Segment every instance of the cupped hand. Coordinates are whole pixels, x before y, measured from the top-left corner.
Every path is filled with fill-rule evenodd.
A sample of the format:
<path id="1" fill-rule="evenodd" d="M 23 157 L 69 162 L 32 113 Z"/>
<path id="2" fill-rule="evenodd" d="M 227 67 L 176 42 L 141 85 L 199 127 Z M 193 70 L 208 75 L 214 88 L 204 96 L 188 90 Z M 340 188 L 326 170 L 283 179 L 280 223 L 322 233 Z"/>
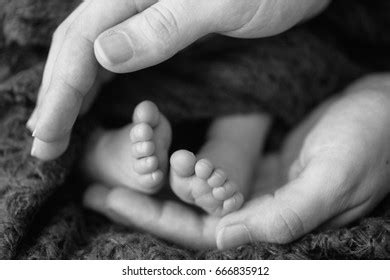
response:
<path id="1" fill-rule="evenodd" d="M 33 132 L 34 140 L 32 150 L 32 155 L 44 160 L 51 160 L 62 154 L 67 148 L 72 128 L 84 103 L 89 103 L 93 98 L 100 80 L 97 76 L 100 65 L 112 72 L 121 73 L 134 71 L 157 64 L 167 59 L 199 38 L 210 33 L 219 33 L 231 36 L 248 38 L 270 36 L 281 32 L 301 21 L 316 14 L 326 6 L 329 0 L 243 0 L 239 1 L 233 0 L 119 0 L 112 1 L 94 0 L 86 0 L 57 28 L 54 35 L 42 82 L 37 105 L 27 125 Z"/>
<path id="2" fill-rule="evenodd" d="M 118 188 L 110 189 L 100 185 L 91 186 L 85 194 L 85 204 L 119 222 L 140 228 L 168 240 L 196 249 L 217 247 L 223 249 L 237 246 L 256 241 L 286 243 L 294 240 L 320 226 L 327 227 L 338 227 L 348 224 L 367 213 L 390 192 L 390 148 L 387 142 L 390 136 L 390 82 L 390 77 L 385 75 L 368 78 L 349 89 L 345 95 L 324 104 L 313 112 L 288 138 L 281 153 L 268 156 L 260 161 L 253 193 L 241 209 L 222 218 L 218 218 L 196 212 L 181 202 L 160 200 L 131 190 Z"/>

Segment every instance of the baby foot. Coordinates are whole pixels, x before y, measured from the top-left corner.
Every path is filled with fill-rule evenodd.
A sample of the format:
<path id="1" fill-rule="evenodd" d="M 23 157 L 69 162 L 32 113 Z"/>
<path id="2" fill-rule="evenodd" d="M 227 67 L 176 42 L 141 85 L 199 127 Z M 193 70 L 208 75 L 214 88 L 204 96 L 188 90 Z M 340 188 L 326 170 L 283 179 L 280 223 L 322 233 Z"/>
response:
<path id="1" fill-rule="evenodd" d="M 176 195 L 184 201 L 198 206 L 207 212 L 214 215 L 223 216 L 231 212 L 238 210 L 242 205 L 244 201 L 244 197 L 237 187 L 235 183 L 231 181 L 223 170 L 214 166 L 209 160 L 205 159 L 197 160 L 194 154 L 185 150 L 180 150 L 173 154 L 170 161 L 171 165 L 170 179 L 172 188 Z"/>
<path id="2" fill-rule="evenodd" d="M 155 104 L 149 101 L 144 101 L 135 108 L 133 116 L 133 123 L 126 126 L 119 130 L 100 132 L 96 138 L 92 141 L 92 146 L 85 158 L 84 163 L 84 167 L 89 176 L 112 187 L 121 186 L 126 187 L 147 193 L 155 193 L 162 186 L 164 175 L 167 169 L 167 154 L 171 141 L 171 130 L 170 125 L 166 118 L 161 114 Z"/>

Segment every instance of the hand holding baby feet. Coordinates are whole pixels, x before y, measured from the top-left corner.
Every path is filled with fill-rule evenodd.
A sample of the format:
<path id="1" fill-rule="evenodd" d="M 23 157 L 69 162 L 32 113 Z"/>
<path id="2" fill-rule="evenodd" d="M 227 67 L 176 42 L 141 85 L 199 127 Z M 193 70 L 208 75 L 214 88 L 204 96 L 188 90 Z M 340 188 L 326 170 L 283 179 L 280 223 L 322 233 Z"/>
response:
<path id="1" fill-rule="evenodd" d="M 88 175 L 93 179 L 112 187 L 127 187 L 141 192 L 150 193 L 155 193 L 162 186 L 163 180 L 167 171 L 167 155 L 171 140 L 171 130 L 170 125 L 166 118 L 161 114 L 155 104 L 149 101 L 144 101 L 135 108 L 133 116 L 133 122 L 123 128 L 112 131 L 99 132 L 96 137 L 90 141 L 91 145 L 85 157 L 83 165 Z"/>
<path id="2" fill-rule="evenodd" d="M 223 216 L 231 212 L 239 209 L 242 205 L 244 201 L 244 197 L 235 184 L 228 179 L 226 173 L 221 169 L 215 168 L 209 160 L 205 159 L 197 160 L 194 154 L 184 150 L 174 152 L 170 160 L 171 166 L 170 181 L 173 191 L 185 202 L 197 205 L 210 214 L 218 216 Z"/>
<path id="3" fill-rule="evenodd" d="M 237 210 L 242 206 L 245 197 L 249 195 L 253 171 L 259 158 L 263 143 L 270 124 L 270 117 L 260 114 L 249 114 L 247 115 L 234 115 L 217 118 L 209 128 L 207 140 L 198 153 L 197 157 L 191 152 L 184 150 L 177 151 L 171 157 L 170 185 L 175 194 L 183 201 L 198 206 L 213 216 L 223 216 Z"/>
<path id="4" fill-rule="evenodd" d="M 370 79 L 363 81 L 363 86 L 350 88 L 347 95 L 328 102 L 316 110 L 287 139 L 284 150 L 281 155 L 275 154 L 272 161 L 263 160 L 261 165 L 269 165 L 273 168 L 266 168 L 268 179 L 259 177 L 254 191 L 248 197 L 242 208 L 221 218 L 207 214 L 200 214 L 177 202 L 158 200 L 152 197 L 122 188 L 108 189 L 96 186 L 89 188 L 85 195 L 85 204 L 90 207 L 122 223 L 139 227 L 165 239 L 193 248 L 217 247 L 221 250 L 257 241 L 284 243 L 292 241 L 311 231 L 321 225 L 336 227 L 345 225 L 369 212 L 390 190 L 390 170 L 389 166 L 390 148 L 388 141 L 390 134 L 390 86 L 377 87 L 390 79 L 387 75 L 379 79 Z M 189 154 L 188 159 L 192 162 L 187 170 L 182 167 L 185 175 L 192 173 L 197 161 Z M 370 81 L 374 81 L 375 86 L 371 86 Z M 262 176 L 263 172 L 256 175 Z"/>
<path id="5" fill-rule="evenodd" d="M 129 188 L 111 188 L 104 184 L 93 184 L 86 191 L 84 197 L 84 204 L 88 207 L 105 215 L 114 221 L 127 225 L 133 226 L 184 246 L 196 249 L 216 247 L 215 236 L 215 229 L 221 218 L 213 214 L 224 215 L 241 207 L 243 200 L 242 194 L 249 195 L 248 183 L 259 156 L 260 151 L 270 123 L 269 117 L 261 114 L 241 115 L 223 117 L 215 121 L 209 129 L 209 137 L 198 156 L 205 159 L 197 160 L 193 154 L 184 150 L 174 153 L 171 158 L 171 185 L 178 196 L 185 201 L 194 203 L 209 213 L 201 214 L 179 201 L 163 200 L 133 190 Z M 223 167 L 224 171 L 219 168 L 215 168 L 213 164 Z M 243 139 L 242 135 L 247 135 Z"/>
<path id="6" fill-rule="evenodd" d="M 222 249 L 233 247 L 253 241 L 284 243 L 290 242 L 320 226 L 331 227 L 343 226 L 363 216 L 373 209 L 390 192 L 390 147 L 387 142 L 390 137 L 390 89 L 389 76 L 380 79 L 376 77 L 365 79 L 347 90 L 347 94 L 338 99 L 328 102 L 315 111 L 287 140 L 281 160 L 287 168 L 283 174 L 278 174 L 286 181 L 282 187 L 276 186 L 267 189 L 257 184 L 257 191 L 242 209 L 222 218 L 217 229 L 217 246 Z M 382 83 L 383 87 L 377 86 Z"/>

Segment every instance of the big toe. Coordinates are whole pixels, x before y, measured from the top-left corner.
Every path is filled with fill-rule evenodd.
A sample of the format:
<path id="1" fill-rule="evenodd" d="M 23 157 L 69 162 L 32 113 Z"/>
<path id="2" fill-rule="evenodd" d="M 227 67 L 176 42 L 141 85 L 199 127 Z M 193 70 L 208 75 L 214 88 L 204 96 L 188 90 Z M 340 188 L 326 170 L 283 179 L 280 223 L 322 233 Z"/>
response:
<path id="1" fill-rule="evenodd" d="M 196 158 L 194 154 L 188 151 L 184 150 L 179 150 L 172 154 L 170 161 L 171 166 L 176 173 L 178 175 L 182 177 L 187 177 L 192 176 L 195 172 L 195 170 Z"/>
<path id="2" fill-rule="evenodd" d="M 153 127 L 157 126 L 159 124 L 160 118 L 160 113 L 158 108 L 153 102 L 149 101 L 144 101 L 139 104 L 136 107 L 134 111 L 133 118 L 134 123 L 138 123 L 142 122 L 147 123 Z"/>

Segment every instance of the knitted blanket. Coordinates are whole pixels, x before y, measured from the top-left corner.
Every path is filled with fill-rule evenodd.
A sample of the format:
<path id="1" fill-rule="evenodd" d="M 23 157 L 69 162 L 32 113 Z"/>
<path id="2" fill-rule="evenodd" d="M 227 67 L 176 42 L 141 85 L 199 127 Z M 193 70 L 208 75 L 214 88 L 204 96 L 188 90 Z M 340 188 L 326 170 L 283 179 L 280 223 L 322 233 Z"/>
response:
<path id="1" fill-rule="evenodd" d="M 115 127 L 130 122 L 133 107 L 141 100 L 153 100 L 174 124 L 174 147 L 190 147 L 194 149 L 200 144 L 193 141 L 202 137 L 180 137 L 188 126 L 196 127 L 196 133 L 203 133 L 210 119 L 225 114 L 260 111 L 270 113 L 276 121 L 270 137 L 268 149 L 277 149 L 285 134 L 304 117 L 316 105 L 329 96 L 336 93 L 355 79 L 368 72 L 388 69 L 390 38 L 389 14 L 390 8 L 388 1 L 371 1 L 369 6 L 363 1 L 337 1 L 320 17 L 273 38 L 253 40 L 242 40 L 215 36 L 201 41 L 161 65 L 134 73 L 120 76 L 104 87 L 89 114 L 78 121 L 68 151 L 56 161 L 44 163 L 29 156 L 31 145 L 31 136 L 25 125 L 35 103 L 44 63 L 53 30 L 77 4 L 79 0 L 0 0 L 0 259 L 253 259 L 390 258 L 390 216 L 389 197 L 370 214 L 351 225 L 337 230 L 313 232 L 290 244 L 284 245 L 257 243 L 222 252 L 214 250 L 194 251 L 167 242 L 132 228 L 117 225 L 97 214 L 83 208 L 81 200 L 85 184 L 78 167 L 86 137 L 98 126 Z"/>

